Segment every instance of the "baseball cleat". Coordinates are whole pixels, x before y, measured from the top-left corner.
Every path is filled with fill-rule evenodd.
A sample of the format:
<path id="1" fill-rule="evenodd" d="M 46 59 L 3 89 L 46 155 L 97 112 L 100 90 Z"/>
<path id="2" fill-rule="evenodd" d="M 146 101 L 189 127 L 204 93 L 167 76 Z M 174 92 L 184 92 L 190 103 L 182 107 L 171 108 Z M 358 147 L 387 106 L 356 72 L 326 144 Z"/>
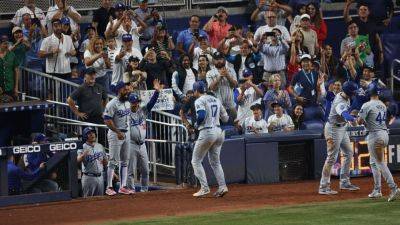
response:
<path id="1" fill-rule="evenodd" d="M 129 189 L 125 187 L 121 187 L 118 191 L 119 194 L 130 195 L 131 194 Z"/>
<path id="2" fill-rule="evenodd" d="M 382 197 L 382 194 L 380 190 L 377 190 L 375 189 L 371 192 L 373 193 L 368 194 L 368 197 L 371 198 L 378 198 Z"/>
<path id="3" fill-rule="evenodd" d="M 129 192 L 129 194 L 135 194 L 136 193 L 135 189 L 127 188 Z"/>
<path id="4" fill-rule="evenodd" d="M 228 193 L 228 188 L 226 187 L 219 189 L 213 194 L 215 198 L 216 197 L 222 197 L 226 194 Z"/>
<path id="5" fill-rule="evenodd" d="M 117 194 L 113 189 L 114 188 L 109 187 L 108 189 L 107 187 L 106 193 L 105 191 L 106 195 L 111 196 L 113 196 Z"/>
<path id="6" fill-rule="evenodd" d="M 393 201 L 397 198 L 400 197 L 400 190 L 399 188 L 395 188 L 397 189 L 391 191 L 390 196 L 389 194 L 388 202 Z"/>
<path id="7" fill-rule="evenodd" d="M 334 195 L 338 194 L 338 192 L 333 190 L 329 187 L 324 187 L 326 188 L 319 188 L 318 194 L 319 193 L 321 195 Z"/>
<path id="8" fill-rule="evenodd" d="M 199 191 L 193 194 L 194 197 L 202 197 L 210 193 L 210 190 L 209 189 L 205 189 L 201 188 Z"/>
<path id="9" fill-rule="evenodd" d="M 340 189 L 343 190 L 356 191 L 361 189 L 357 186 L 353 184 L 349 183 L 344 183 L 346 184 L 340 184 Z"/>

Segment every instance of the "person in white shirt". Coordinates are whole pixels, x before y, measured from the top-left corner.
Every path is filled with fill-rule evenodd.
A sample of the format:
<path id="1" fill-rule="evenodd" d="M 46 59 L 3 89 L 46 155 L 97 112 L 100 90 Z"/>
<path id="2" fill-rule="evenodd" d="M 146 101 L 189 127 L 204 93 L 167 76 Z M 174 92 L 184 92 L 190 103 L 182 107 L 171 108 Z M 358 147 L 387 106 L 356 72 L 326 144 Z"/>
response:
<path id="1" fill-rule="evenodd" d="M 100 84 L 108 93 L 110 90 L 109 86 L 110 82 L 110 78 L 108 73 L 107 73 L 111 66 L 111 63 L 107 53 L 104 48 L 105 48 L 105 44 L 103 39 L 98 37 L 96 37 L 91 40 L 87 49 L 84 53 L 84 61 L 86 68 L 91 67 L 95 69 L 96 73 L 96 83 Z"/>
<path id="2" fill-rule="evenodd" d="M 261 104 L 257 103 L 250 107 L 251 111 L 252 111 L 252 115 L 248 117 L 241 123 L 238 120 L 236 126 L 239 131 L 239 132 L 247 134 L 255 134 L 268 133 L 268 130 L 267 123 L 262 117 L 262 108 Z"/>
<path id="3" fill-rule="evenodd" d="M 292 120 L 290 116 L 286 114 L 284 114 L 282 106 L 277 102 L 271 104 L 275 114 L 270 116 L 267 121 L 268 127 L 268 131 L 271 132 L 279 132 L 283 131 L 288 132 L 294 130 L 294 125 Z"/>
<path id="4" fill-rule="evenodd" d="M 24 28 L 22 21 L 24 14 L 29 14 L 31 19 L 38 18 L 35 20 L 39 20 L 42 26 L 45 26 L 46 24 L 45 15 L 43 11 L 35 5 L 35 0 L 25 0 L 25 6 L 17 10 L 16 13 L 11 21 L 11 23 L 15 26 L 21 27 Z"/>
<path id="5" fill-rule="evenodd" d="M 117 19 L 115 23 L 113 22 L 112 26 L 111 31 L 106 31 L 106 36 L 109 37 L 116 37 L 117 47 L 118 48 L 122 46 L 122 35 L 126 34 L 130 34 L 132 35 L 133 47 L 139 50 L 141 50 L 140 46 L 139 37 L 140 35 L 147 26 L 140 18 L 138 18 L 137 14 L 132 11 L 124 11 L 122 17 L 118 19 Z M 138 25 L 131 19 L 134 18 L 138 21 L 140 26 L 136 26 Z"/>
<path id="6" fill-rule="evenodd" d="M 290 41 L 291 38 L 289 33 L 286 27 L 284 26 L 277 25 L 277 17 L 275 12 L 273 11 L 266 11 L 265 16 L 266 21 L 266 25 L 264 26 L 259 27 L 256 31 L 254 37 L 256 42 L 259 42 L 261 39 L 264 33 L 269 32 L 270 32 L 275 28 L 279 29 L 281 31 L 282 35 L 282 39 L 286 41 Z"/>
<path id="7" fill-rule="evenodd" d="M 54 6 L 50 6 L 47 11 L 46 20 L 49 35 L 53 32 L 51 24 L 54 19 L 60 19 L 63 17 L 68 17 L 70 20 L 71 24 L 71 31 L 74 32 L 78 29 L 80 20 L 81 20 L 81 16 L 76 10 L 73 6 L 69 6 L 66 2 L 66 0 L 54 0 L 55 5 Z"/>
<path id="8" fill-rule="evenodd" d="M 51 74 L 55 76 L 64 79 L 68 79 L 71 72 L 70 61 L 71 56 L 75 56 L 76 52 L 71 37 L 67 35 L 62 34 L 62 27 L 60 19 L 56 19 L 52 21 L 52 26 L 54 33 L 48 37 L 43 40 L 38 54 L 40 58 L 46 58 L 46 73 Z"/>
<path id="9" fill-rule="evenodd" d="M 252 74 L 251 70 L 246 69 L 243 73 L 243 75 L 244 79 L 240 80 L 239 81 L 239 88 L 235 88 L 234 93 L 234 95 L 235 101 L 238 107 L 237 118 L 238 121 L 239 119 L 240 124 L 244 122 L 246 118 L 248 118 L 252 116 L 252 111 L 251 113 L 250 107 L 256 102 L 261 102 L 261 97 L 263 96 L 263 92 L 257 85 L 252 82 L 253 78 L 253 74 Z"/>
<path id="10" fill-rule="evenodd" d="M 189 48 L 189 54 L 193 60 L 192 59 L 194 69 L 198 70 L 199 67 L 198 62 L 200 55 L 204 55 L 207 56 L 208 61 L 212 63 L 212 56 L 217 50 L 211 46 L 207 39 L 207 35 L 199 35 L 198 38 L 194 37 L 194 39 L 192 43 Z M 214 65 L 210 64 L 210 68 Z M 199 47 L 194 47 L 197 46 Z"/>
<path id="11" fill-rule="evenodd" d="M 108 58 L 110 59 L 111 65 L 111 69 L 110 67 L 111 73 L 114 67 L 115 62 L 115 58 L 118 53 L 118 49 L 116 47 L 116 43 L 115 38 L 110 38 L 106 40 L 107 44 L 107 48 Z"/>
<path id="12" fill-rule="evenodd" d="M 115 62 L 113 70 L 112 79 L 111 84 L 118 83 L 116 82 L 122 81 L 124 72 L 126 71 L 129 63 L 129 58 L 132 56 L 138 57 L 141 61 L 143 59 L 143 55 L 141 54 L 140 50 L 134 47 L 133 46 L 132 34 L 123 34 L 122 37 L 123 44 L 122 46 L 115 57 Z"/>
<path id="13" fill-rule="evenodd" d="M 308 50 L 310 55 L 314 58 L 317 53 L 319 48 L 317 34 L 311 27 L 310 16 L 307 14 L 302 14 L 300 18 L 301 31 L 303 35 L 303 44 Z"/>
<path id="14" fill-rule="evenodd" d="M 190 56 L 185 54 L 180 56 L 179 61 L 179 65 L 177 69 L 172 75 L 172 87 L 175 94 L 179 96 L 179 97 L 181 101 L 185 97 L 187 92 L 192 89 L 194 83 L 196 82 L 197 78 L 197 72 L 195 69 L 191 68 Z"/>

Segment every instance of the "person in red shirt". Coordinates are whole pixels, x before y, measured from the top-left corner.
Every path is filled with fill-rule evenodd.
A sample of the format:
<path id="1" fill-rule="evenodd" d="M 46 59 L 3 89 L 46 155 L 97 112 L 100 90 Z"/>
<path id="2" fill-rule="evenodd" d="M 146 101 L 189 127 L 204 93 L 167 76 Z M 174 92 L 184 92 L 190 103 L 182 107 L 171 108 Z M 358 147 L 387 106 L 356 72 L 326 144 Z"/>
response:
<path id="1" fill-rule="evenodd" d="M 316 3 L 309 3 L 307 6 L 307 12 L 310 16 L 311 28 L 312 29 L 317 33 L 318 42 L 319 46 L 323 46 L 323 43 L 327 37 L 327 26 L 324 20 L 322 15 L 322 11 L 317 7 Z"/>
<path id="2" fill-rule="evenodd" d="M 217 48 L 218 47 L 218 43 L 227 36 L 228 32 L 228 31 L 232 26 L 231 24 L 227 23 L 228 13 L 227 8 L 221 6 L 217 8 L 217 13 L 211 17 L 209 21 L 204 25 L 203 29 L 208 33 L 210 42 L 213 48 Z"/>

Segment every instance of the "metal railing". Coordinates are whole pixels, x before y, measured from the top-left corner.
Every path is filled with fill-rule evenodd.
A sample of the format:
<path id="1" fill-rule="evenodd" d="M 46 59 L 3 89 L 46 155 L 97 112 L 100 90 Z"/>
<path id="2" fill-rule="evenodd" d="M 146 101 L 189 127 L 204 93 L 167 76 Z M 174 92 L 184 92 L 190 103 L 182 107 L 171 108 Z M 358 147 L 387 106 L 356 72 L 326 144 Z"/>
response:
<path id="1" fill-rule="evenodd" d="M 55 104 L 56 107 L 46 110 L 46 128 L 62 134 L 67 137 L 76 137 L 80 135 L 83 127 L 91 126 L 95 128 L 98 134 L 99 141 L 103 146 L 107 147 L 107 127 L 103 124 L 96 124 L 78 121 L 66 102 L 67 97 L 80 85 L 50 75 L 26 68 L 22 67 L 20 81 L 20 92 L 25 93 L 27 98 L 34 99 L 39 99 L 46 100 Z M 162 172 L 170 175 L 174 175 L 175 170 L 175 148 L 178 143 L 185 143 L 188 139 L 188 134 L 187 130 L 182 124 L 180 117 L 163 111 L 153 111 L 150 116 L 146 121 L 146 128 L 147 137 L 146 142 L 148 149 L 149 157 L 154 173 L 154 180 L 157 181 L 157 168 L 163 168 Z M 108 95 L 110 99 L 115 96 Z"/>
<path id="2" fill-rule="evenodd" d="M 391 64 L 390 70 L 390 74 L 391 76 L 390 80 L 391 90 L 393 94 L 394 92 L 395 81 L 396 81 L 400 83 L 400 59 L 394 59 Z M 398 65 L 397 71 L 395 71 L 395 66 Z"/>

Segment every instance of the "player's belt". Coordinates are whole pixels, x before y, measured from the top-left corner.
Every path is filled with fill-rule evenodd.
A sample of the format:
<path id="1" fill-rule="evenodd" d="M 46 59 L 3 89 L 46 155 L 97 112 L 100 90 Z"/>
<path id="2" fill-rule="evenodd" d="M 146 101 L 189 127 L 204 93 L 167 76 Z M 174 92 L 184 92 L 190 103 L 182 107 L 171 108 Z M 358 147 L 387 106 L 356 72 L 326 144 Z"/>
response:
<path id="1" fill-rule="evenodd" d="M 203 130 L 207 129 L 220 128 L 220 126 L 216 126 L 214 127 L 205 127 L 201 129 L 200 130 L 200 131 Z"/>
<path id="2" fill-rule="evenodd" d="M 125 133 L 129 130 L 126 129 L 121 129 L 118 131 Z"/>
<path id="3" fill-rule="evenodd" d="M 99 177 L 103 174 L 99 173 L 88 173 L 84 172 L 83 174 L 88 176 L 95 177 Z"/>
<path id="4" fill-rule="evenodd" d="M 342 127 L 346 126 L 346 123 L 329 123 L 334 127 Z"/>

